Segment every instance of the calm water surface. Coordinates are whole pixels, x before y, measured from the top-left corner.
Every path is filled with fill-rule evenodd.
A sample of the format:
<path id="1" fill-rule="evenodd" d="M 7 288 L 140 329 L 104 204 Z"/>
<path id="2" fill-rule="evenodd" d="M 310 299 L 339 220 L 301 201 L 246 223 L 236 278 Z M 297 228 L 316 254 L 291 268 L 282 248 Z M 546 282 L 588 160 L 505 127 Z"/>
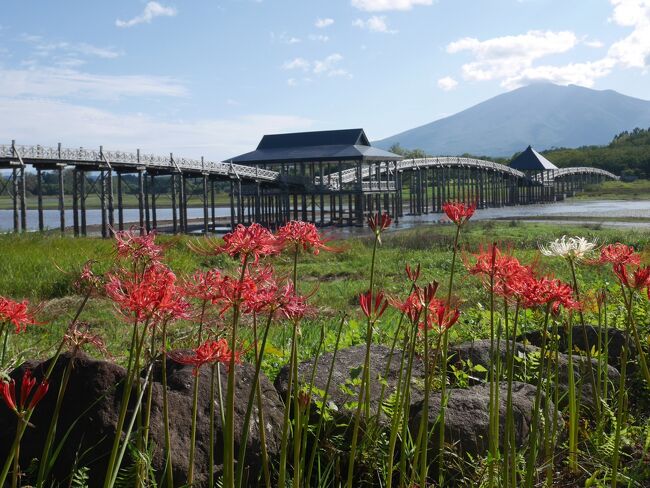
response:
<path id="1" fill-rule="evenodd" d="M 603 217 L 622 219 L 620 221 L 603 222 L 603 226 L 628 227 L 650 229 L 650 221 L 624 222 L 630 218 L 641 218 L 650 219 L 650 200 L 631 201 L 627 200 L 569 200 L 557 203 L 515 206 L 477 210 L 473 220 L 507 219 L 521 219 L 529 221 L 544 221 L 544 218 L 554 218 L 555 222 L 572 223 L 592 223 Z M 442 219 L 442 215 L 437 213 L 419 216 L 405 216 L 399 220 L 399 228 L 408 228 Z M 0 210 L 0 231 L 11 231 L 13 227 L 13 210 Z M 49 228 L 59 228 L 59 210 L 44 210 L 44 225 Z M 87 210 L 87 225 L 101 224 L 101 213 L 99 209 Z M 36 210 L 27 210 L 27 227 L 32 230 L 38 229 L 38 214 Z M 139 209 L 124 209 L 124 222 L 137 223 L 139 219 Z M 172 220 L 171 209 L 158 208 L 157 215 L 159 221 Z M 188 208 L 188 219 L 203 219 L 203 208 Z M 216 208 L 216 217 L 226 217 L 230 215 L 230 208 Z M 72 210 L 66 210 L 66 226 L 71 226 L 73 222 Z M 114 218 L 117 222 L 117 211 Z"/>

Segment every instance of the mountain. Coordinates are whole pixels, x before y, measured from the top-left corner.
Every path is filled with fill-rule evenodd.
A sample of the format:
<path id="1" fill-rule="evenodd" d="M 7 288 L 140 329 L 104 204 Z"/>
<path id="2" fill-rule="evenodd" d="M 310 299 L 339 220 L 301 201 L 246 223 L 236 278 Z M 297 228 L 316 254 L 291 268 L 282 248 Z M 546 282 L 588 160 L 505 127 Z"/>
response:
<path id="1" fill-rule="evenodd" d="M 516 89 L 494 97 L 456 114 L 372 143 L 381 148 L 386 149 L 398 142 L 404 149 L 421 149 L 431 155 L 460 155 L 465 153 L 497 157 L 509 157 L 531 145 L 538 151 L 555 147 L 573 147 L 608 144 L 617 133 L 637 127 L 650 127 L 650 101 L 630 97 L 611 90 L 596 90 L 572 85 L 562 86 L 546 83 L 539 83 Z"/>

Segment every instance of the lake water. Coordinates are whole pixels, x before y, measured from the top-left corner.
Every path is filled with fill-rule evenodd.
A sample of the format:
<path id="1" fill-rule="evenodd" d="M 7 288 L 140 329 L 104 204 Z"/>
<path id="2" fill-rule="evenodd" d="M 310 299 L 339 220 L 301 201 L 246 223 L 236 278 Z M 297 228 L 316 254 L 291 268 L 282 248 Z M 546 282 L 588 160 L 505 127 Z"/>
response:
<path id="1" fill-rule="evenodd" d="M 650 229 L 650 200 L 631 201 L 627 200 L 567 200 L 562 202 L 547 204 L 525 205 L 477 210 L 473 220 L 507 219 L 521 219 L 529 221 L 542 221 L 546 218 L 552 218 L 553 221 L 571 223 L 593 223 L 604 217 L 621 219 L 621 221 L 611 221 L 603 222 L 604 226 L 630 227 Z M 441 213 L 418 216 L 405 216 L 400 219 L 400 228 L 414 227 L 420 224 L 434 222 L 443 218 Z M 0 232 L 13 230 L 13 210 L 0 210 Z M 44 210 L 44 225 L 49 228 L 59 228 L 59 210 Z M 101 212 L 97 209 L 87 210 L 87 222 L 88 226 L 101 224 Z M 30 230 L 36 230 L 38 226 L 38 211 L 27 209 L 27 225 Z M 124 222 L 137 223 L 139 219 L 139 209 L 124 209 Z M 156 213 L 159 221 L 172 220 L 171 209 L 159 208 Z M 188 208 L 188 219 L 203 219 L 203 208 Z M 217 217 L 229 217 L 230 209 L 226 207 L 217 207 L 216 212 Z M 72 226 L 73 220 L 72 210 L 66 210 L 66 226 Z M 649 221 L 624 222 L 631 218 L 645 218 Z M 117 222 L 117 210 L 114 218 Z"/>

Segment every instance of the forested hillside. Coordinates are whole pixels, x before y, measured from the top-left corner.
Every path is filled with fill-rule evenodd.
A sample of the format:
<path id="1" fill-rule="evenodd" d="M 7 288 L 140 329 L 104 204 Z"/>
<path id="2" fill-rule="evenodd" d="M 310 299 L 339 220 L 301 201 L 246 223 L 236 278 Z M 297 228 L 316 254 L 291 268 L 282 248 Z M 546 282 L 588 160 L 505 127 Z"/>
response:
<path id="1" fill-rule="evenodd" d="M 544 155 L 551 161 L 559 167 L 579 166 L 592 166 L 605 169 L 619 175 L 635 176 L 641 178 L 650 178 L 650 128 L 646 129 L 637 128 L 631 131 L 625 131 L 616 136 L 608 146 L 585 146 L 573 149 L 561 148 L 543 151 Z"/>

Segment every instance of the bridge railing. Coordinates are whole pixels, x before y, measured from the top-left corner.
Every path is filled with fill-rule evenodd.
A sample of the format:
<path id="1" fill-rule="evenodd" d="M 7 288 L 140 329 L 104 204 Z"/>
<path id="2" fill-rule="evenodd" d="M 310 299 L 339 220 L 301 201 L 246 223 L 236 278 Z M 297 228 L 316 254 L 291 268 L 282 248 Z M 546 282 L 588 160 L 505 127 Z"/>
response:
<path id="1" fill-rule="evenodd" d="M 0 159 L 13 160 L 19 155 L 23 160 L 30 161 L 54 162 L 63 164 L 68 163 L 88 163 L 103 165 L 107 161 L 111 164 L 160 169 L 200 172 L 238 178 L 257 179 L 263 181 L 275 181 L 279 179 L 280 173 L 255 167 L 234 164 L 223 162 L 217 162 L 185 158 L 175 158 L 171 155 L 167 157 L 150 154 L 116 151 L 92 150 L 81 148 L 48 147 L 39 145 L 0 145 Z"/>

